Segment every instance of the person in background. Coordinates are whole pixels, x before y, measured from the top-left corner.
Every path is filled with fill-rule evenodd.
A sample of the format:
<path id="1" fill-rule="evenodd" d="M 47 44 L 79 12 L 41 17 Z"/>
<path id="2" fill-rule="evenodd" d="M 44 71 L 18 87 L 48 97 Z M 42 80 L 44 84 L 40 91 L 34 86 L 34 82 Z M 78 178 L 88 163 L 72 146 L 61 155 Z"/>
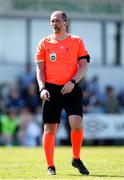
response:
<path id="1" fill-rule="evenodd" d="M 0 137 L 0 142 L 4 145 L 8 146 L 12 146 L 14 142 L 15 138 L 16 140 L 16 135 L 18 130 L 19 122 L 18 113 L 16 109 L 12 107 L 8 109 L 8 113 L 6 115 L 2 115 L 0 118 L 0 130 L 1 128 L 0 132 L 1 130 Z"/>
<path id="2" fill-rule="evenodd" d="M 21 84 L 23 88 L 27 88 L 31 83 L 35 81 L 35 75 L 32 69 L 32 68 L 31 64 L 28 64 L 27 67 L 25 74 L 23 74 L 20 78 Z"/>
<path id="3" fill-rule="evenodd" d="M 124 89 L 122 89 L 119 94 L 118 97 L 120 108 L 121 112 L 124 113 Z"/>
<path id="4" fill-rule="evenodd" d="M 26 106 L 30 109 L 32 113 L 36 113 L 37 108 L 40 106 L 40 97 L 38 93 L 37 92 L 37 87 L 35 82 L 32 83 L 32 85 L 31 83 L 27 89 L 27 92 L 25 98 L 25 102 L 26 100 L 25 106 Z"/>
<path id="5" fill-rule="evenodd" d="M 60 117 L 62 109 L 64 108 L 68 116 L 69 121 L 71 129 L 72 158 L 72 166 L 78 169 L 81 174 L 89 175 L 88 169 L 84 165 L 80 158 L 80 152 L 82 144 L 84 137 L 83 133 L 82 112 L 82 92 L 78 84 L 81 79 L 85 76 L 87 69 L 87 65 L 90 59 L 90 57 L 87 51 L 81 38 L 77 36 L 70 34 L 66 32 L 68 21 L 67 16 L 64 12 L 60 11 L 56 11 L 51 14 L 50 20 L 53 34 L 43 38 L 38 45 L 35 57 L 35 61 L 37 66 L 37 80 L 39 85 L 40 97 L 44 102 L 43 107 L 43 111 L 44 131 L 42 141 L 48 168 L 48 175 L 56 175 L 56 170 L 54 160 L 54 154 L 55 138 L 57 127 L 60 122 Z"/>
<path id="6" fill-rule="evenodd" d="M 23 107 L 20 112 L 20 123 L 18 133 L 18 140 L 20 145 L 25 146 L 33 147 L 34 146 L 38 146 L 40 141 L 39 140 L 41 135 L 41 131 L 40 127 L 30 109 L 31 108 L 25 107 Z"/>
<path id="7" fill-rule="evenodd" d="M 108 113 L 119 113 L 120 112 L 119 103 L 118 99 L 115 94 L 114 89 L 113 87 L 109 85 L 109 86 L 106 87 L 106 94 L 104 104 L 105 112 Z"/>
<path id="8" fill-rule="evenodd" d="M 10 88 L 9 93 L 5 100 L 5 104 L 8 109 L 12 107 L 14 107 L 16 109 L 20 110 L 25 104 L 25 100 L 24 99 L 20 94 L 17 88 L 13 86 L 11 87 Z"/>

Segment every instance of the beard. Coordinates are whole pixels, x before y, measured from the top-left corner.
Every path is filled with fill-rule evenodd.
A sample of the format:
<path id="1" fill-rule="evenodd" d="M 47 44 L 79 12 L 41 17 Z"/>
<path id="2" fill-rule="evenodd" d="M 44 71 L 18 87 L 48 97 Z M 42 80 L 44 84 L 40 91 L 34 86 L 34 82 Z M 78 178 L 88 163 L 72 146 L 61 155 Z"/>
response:
<path id="1" fill-rule="evenodd" d="M 53 31 L 56 33 L 60 33 L 61 32 L 61 28 L 59 27 L 53 27 Z"/>

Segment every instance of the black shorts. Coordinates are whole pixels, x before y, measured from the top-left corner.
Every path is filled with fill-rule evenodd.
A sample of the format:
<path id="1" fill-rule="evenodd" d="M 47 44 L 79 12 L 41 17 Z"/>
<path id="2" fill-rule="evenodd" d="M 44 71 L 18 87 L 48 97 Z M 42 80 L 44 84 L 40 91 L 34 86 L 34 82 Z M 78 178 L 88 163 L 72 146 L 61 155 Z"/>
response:
<path id="1" fill-rule="evenodd" d="M 43 104 L 43 119 L 44 123 L 60 123 L 60 118 L 62 109 L 64 108 L 68 116 L 71 115 L 77 115 L 82 116 L 83 111 L 82 102 L 82 92 L 79 86 L 77 85 L 75 85 L 75 86 L 71 93 L 63 95 L 61 94 L 61 90 L 63 86 L 64 85 L 58 85 L 47 83 L 46 82 L 45 88 L 49 91 L 50 95 L 50 101 L 45 101 Z"/>

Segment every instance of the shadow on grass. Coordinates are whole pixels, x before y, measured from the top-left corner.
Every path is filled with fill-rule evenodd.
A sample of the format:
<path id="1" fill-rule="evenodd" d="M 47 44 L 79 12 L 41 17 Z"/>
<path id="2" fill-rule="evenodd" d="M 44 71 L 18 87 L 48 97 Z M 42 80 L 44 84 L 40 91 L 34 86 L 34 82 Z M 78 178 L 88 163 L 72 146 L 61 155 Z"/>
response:
<path id="1" fill-rule="evenodd" d="M 123 174 L 122 176 L 116 175 L 98 175 L 92 174 L 88 175 L 74 174 L 66 174 L 69 176 L 77 176 L 75 177 L 79 176 L 82 177 L 80 176 L 91 177 L 112 177 L 115 178 L 113 177 L 118 178 L 124 178 Z"/>

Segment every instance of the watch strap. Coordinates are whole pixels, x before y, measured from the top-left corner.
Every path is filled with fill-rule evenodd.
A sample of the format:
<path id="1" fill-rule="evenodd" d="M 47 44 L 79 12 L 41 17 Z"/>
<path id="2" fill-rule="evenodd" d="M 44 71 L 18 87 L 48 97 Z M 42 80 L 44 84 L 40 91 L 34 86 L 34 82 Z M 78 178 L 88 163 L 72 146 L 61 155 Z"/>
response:
<path id="1" fill-rule="evenodd" d="M 76 85 L 76 83 L 75 79 L 71 79 L 70 81 L 74 84 Z"/>

